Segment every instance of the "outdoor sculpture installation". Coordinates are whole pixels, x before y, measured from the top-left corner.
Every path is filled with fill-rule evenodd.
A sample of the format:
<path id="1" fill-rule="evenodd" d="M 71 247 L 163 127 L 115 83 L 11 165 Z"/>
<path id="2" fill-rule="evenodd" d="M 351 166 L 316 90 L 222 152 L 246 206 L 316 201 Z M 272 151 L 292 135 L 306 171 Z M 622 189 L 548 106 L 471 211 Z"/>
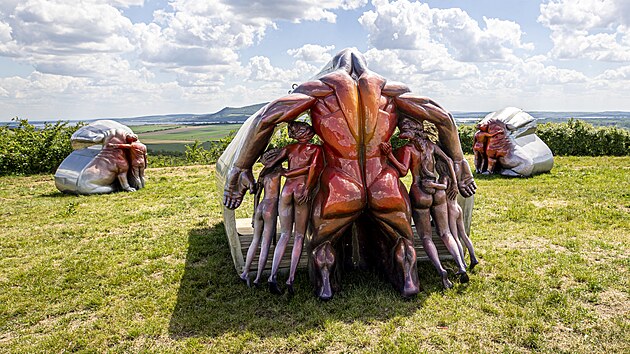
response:
<path id="1" fill-rule="evenodd" d="M 538 173 L 549 172 L 553 166 L 553 155 L 547 145 L 534 134 L 536 129 L 536 120 L 529 114 L 515 107 L 509 107 L 502 110 L 488 114 L 478 125 L 479 130 L 475 135 L 474 147 L 475 153 L 475 165 L 477 173 L 490 174 L 497 173 L 506 176 L 519 176 L 526 177 Z"/>
<path id="2" fill-rule="evenodd" d="M 58 189 L 63 192 L 78 194 L 98 194 L 109 193 L 120 190 L 133 191 L 144 187 L 144 170 L 146 166 L 146 147 L 138 141 L 137 137 L 130 128 L 114 121 L 108 120 L 99 120 L 76 131 L 71 138 L 72 145 L 75 149 L 60 165 L 55 174 L 55 182 Z"/>
<path id="3" fill-rule="evenodd" d="M 404 84 L 389 83 L 382 77 L 368 69 L 362 55 L 357 51 L 346 49 L 335 56 L 330 72 L 299 86 L 289 95 L 272 102 L 258 112 L 239 149 L 232 151 L 235 155 L 233 166 L 227 177 L 224 198 L 224 206 L 233 209 L 239 206 L 246 191 L 251 189 L 255 182 L 250 168 L 267 145 L 277 124 L 294 120 L 309 109 L 313 128 L 322 141 L 325 164 L 319 180 L 319 188 L 314 197 L 310 219 L 312 234 L 308 247 L 310 277 L 320 299 L 330 299 L 339 285 L 335 276 L 339 261 L 340 240 L 354 222 L 363 230 L 376 226 L 370 233 L 363 233 L 361 240 L 367 248 L 376 250 L 373 264 L 382 270 L 403 297 L 411 297 L 419 292 L 415 252 L 414 248 L 409 197 L 403 184 L 399 181 L 397 172 L 389 163 L 380 146 L 390 140 L 401 113 L 416 121 L 426 120 L 436 125 L 444 152 L 454 161 L 455 176 L 460 193 L 466 197 L 473 195 L 476 187 L 467 163 L 464 159 L 454 121 L 450 114 L 430 99 L 411 94 Z"/>
<path id="4" fill-rule="evenodd" d="M 426 253 L 441 277 L 443 286 L 450 289 L 453 285 L 448 278 L 447 271 L 442 267 L 435 244 L 432 239 L 431 216 L 434 222 L 438 234 L 454 259 L 458 267 L 456 275 L 460 275 L 460 281 L 467 282 L 468 278 L 459 245 L 451 233 L 449 220 L 447 200 L 455 201 L 457 194 L 456 185 L 450 184 L 438 183 L 438 176 L 435 171 L 436 157 L 448 166 L 444 175 L 449 175 L 452 180 L 456 179 L 452 161 L 439 147 L 430 141 L 423 131 L 422 124 L 406 118 L 399 119 L 400 138 L 409 140 L 409 143 L 397 149 L 395 157 L 389 143 L 381 143 L 381 149 L 398 172 L 400 177 L 404 176 L 411 170 L 413 180 L 409 192 L 413 218 L 418 234 L 421 239 Z"/>

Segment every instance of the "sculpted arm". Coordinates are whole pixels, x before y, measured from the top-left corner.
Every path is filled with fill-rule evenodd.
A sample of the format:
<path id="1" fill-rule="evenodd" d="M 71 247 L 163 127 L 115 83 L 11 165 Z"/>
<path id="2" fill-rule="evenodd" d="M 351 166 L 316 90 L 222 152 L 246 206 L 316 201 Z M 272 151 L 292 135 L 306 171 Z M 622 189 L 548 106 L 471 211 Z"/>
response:
<path id="1" fill-rule="evenodd" d="M 396 169 L 398 171 L 399 177 L 403 177 L 407 174 L 410 167 L 411 159 L 411 153 L 406 145 L 396 150 L 396 157 L 394 154 L 390 143 L 381 143 L 380 147 L 382 151 L 387 157 L 389 161 Z"/>
<path id="2" fill-rule="evenodd" d="M 317 85 L 317 83 L 308 83 L 299 87 L 292 93 L 268 104 L 260 114 L 255 118 L 252 126 L 247 134 L 244 144 L 238 154 L 233 167 L 228 174 L 226 186 L 224 193 L 224 205 L 230 209 L 234 209 L 241 205 L 243 196 L 248 189 L 253 193 L 254 179 L 251 167 L 267 146 L 277 124 L 294 120 L 301 114 L 311 108 L 317 99 L 311 93 L 317 94 L 317 89 L 311 89 L 310 85 Z"/>
<path id="3" fill-rule="evenodd" d="M 306 184 L 306 187 L 303 194 L 298 198 L 298 203 L 302 204 L 308 200 L 312 191 L 315 187 L 320 173 L 323 165 L 321 150 L 319 147 L 315 151 L 310 162 Z"/>
<path id="4" fill-rule="evenodd" d="M 466 160 L 464 159 L 455 122 L 451 114 L 429 98 L 418 96 L 408 93 L 403 93 L 394 98 L 397 108 L 408 115 L 413 119 L 423 121 L 425 120 L 434 124 L 438 130 L 440 142 L 444 151 L 453 161 L 460 193 L 465 197 L 469 197 L 475 193 L 476 185 L 474 182 L 471 171 Z"/>
<path id="5" fill-rule="evenodd" d="M 451 181 L 456 181 L 456 175 L 453 164 L 452 159 L 447 156 L 438 146 L 435 146 L 435 155 L 443 160 L 447 164 L 449 171 Z M 447 188 L 447 192 L 448 198 L 452 200 L 456 199 L 457 195 L 457 190 L 454 183 L 450 183 Z"/>

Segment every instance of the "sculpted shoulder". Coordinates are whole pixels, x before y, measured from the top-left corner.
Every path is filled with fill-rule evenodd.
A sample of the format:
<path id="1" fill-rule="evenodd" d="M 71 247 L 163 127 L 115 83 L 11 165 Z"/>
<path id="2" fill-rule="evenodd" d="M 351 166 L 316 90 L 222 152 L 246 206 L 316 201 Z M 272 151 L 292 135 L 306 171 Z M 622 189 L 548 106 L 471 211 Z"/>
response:
<path id="1" fill-rule="evenodd" d="M 314 81 L 310 81 L 302 84 L 295 89 L 292 93 L 299 93 L 314 97 L 324 97 L 333 93 L 333 89 L 320 80 L 316 80 Z"/>
<path id="2" fill-rule="evenodd" d="M 399 96 L 405 93 L 407 93 L 411 91 L 408 86 L 402 83 L 390 81 L 388 81 L 384 86 L 382 90 L 382 94 L 386 96 L 393 97 Z"/>

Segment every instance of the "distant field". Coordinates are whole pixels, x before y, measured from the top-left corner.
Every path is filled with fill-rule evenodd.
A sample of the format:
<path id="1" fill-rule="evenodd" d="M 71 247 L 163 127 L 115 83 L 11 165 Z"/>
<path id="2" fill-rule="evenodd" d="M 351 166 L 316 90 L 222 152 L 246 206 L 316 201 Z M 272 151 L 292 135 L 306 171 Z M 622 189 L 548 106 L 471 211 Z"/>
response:
<path id="1" fill-rule="evenodd" d="M 215 124 L 211 125 L 148 125 L 132 127 L 133 130 L 138 134 L 141 141 L 146 144 L 150 152 L 164 151 L 173 152 L 184 152 L 186 145 L 199 141 L 203 143 L 204 147 L 208 147 L 210 142 L 218 140 L 226 136 L 230 131 L 239 129 L 242 124 Z"/>
<path id="2" fill-rule="evenodd" d="M 180 127 L 181 127 L 181 125 L 169 124 L 148 124 L 150 125 L 146 125 L 130 126 L 130 128 L 137 134 L 143 134 L 151 132 L 163 131 L 170 130 Z"/>

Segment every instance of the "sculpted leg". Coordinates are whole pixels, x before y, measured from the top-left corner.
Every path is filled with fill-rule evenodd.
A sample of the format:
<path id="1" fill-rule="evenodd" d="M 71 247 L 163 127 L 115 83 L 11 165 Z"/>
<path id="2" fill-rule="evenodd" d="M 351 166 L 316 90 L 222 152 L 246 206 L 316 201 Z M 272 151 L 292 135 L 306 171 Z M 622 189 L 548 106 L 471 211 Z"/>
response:
<path id="1" fill-rule="evenodd" d="M 295 206 L 295 225 L 294 244 L 292 252 L 290 270 L 288 279 L 286 283 L 288 287 L 289 292 L 293 294 L 293 284 L 297 268 L 299 263 L 309 219 L 309 207 L 307 203 Z"/>
<path id="2" fill-rule="evenodd" d="M 117 177 L 120 183 L 123 190 L 128 191 L 134 191 L 137 189 L 132 188 L 129 184 L 127 177 L 127 171 L 126 171 L 118 174 Z"/>
<path id="3" fill-rule="evenodd" d="M 484 161 L 482 152 L 476 151 L 474 153 L 474 157 L 475 169 L 476 173 L 481 174 L 483 170 Z"/>
<path id="4" fill-rule="evenodd" d="M 258 248 L 263 227 L 263 220 L 257 212 L 256 218 L 254 224 L 254 229 L 253 238 L 247 253 L 246 257 L 246 261 L 244 266 L 243 271 L 240 276 L 241 279 L 246 282 L 249 287 L 250 285 L 249 272 L 254 255 Z"/>
<path id="5" fill-rule="evenodd" d="M 309 276 L 318 297 L 323 300 L 330 300 L 339 286 L 335 277 L 337 270 L 337 255 L 334 247 L 347 228 L 357 219 L 358 214 L 334 219 L 321 219 L 317 207 L 313 215 L 313 236 L 309 246 L 310 251 L 309 260 Z"/>
<path id="6" fill-rule="evenodd" d="M 331 282 L 331 278 L 335 271 L 336 262 L 335 261 L 335 251 L 330 241 L 326 241 L 314 249 L 311 256 L 315 274 L 316 295 L 322 300 L 330 300 L 334 294 Z"/>
<path id="7" fill-rule="evenodd" d="M 405 299 L 417 295 L 420 290 L 417 271 L 417 258 L 415 250 L 413 247 L 413 235 L 408 216 L 405 212 L 391 212 L 389 213 L 373 213 L 375 219 L 385 235 L 389 237 L 388 243 L 390 246 L 390 257 L 392 266 L 388 273 L 391 282 Z"/>
<path id="8" fill-rule="evenodd" d="M 274 253 L 271 274 L 268 280 L 270 291 L 275 294 L 281 294 L 284 292 L 277 286 L 277 274 L 280 263 L 292 234 L 294 219 L 294 207 L 292 201 L 291 195 L 287 196 L 283 195 L 280 202 L 279 212 L 281 232 L 281 236 L 277 242 Z"/>
<path id="9" fill-rule="evenodd" d="M 262 245 L 261 245 L 256 278 L 254 281 L 254 284 L 259 285 L 261 280 L 262 274 L 267 262 L 268 258 L 271 240 L 275 236 L 276 232 L 276 224 L 277 216 L 274 212 L 271 217 L 265 219 L 264 223 L 264 227 L 262 231 Z"/>
<path id="10" fill-rule="evenodd" d="M 457 219 L 457 230 L 459 237 L 464 243 L 469 253 L 470 257 L 470 264 L 469 269 L 473 270 L 472 269 L 479 263 L 476 257 L 473 245 L 471 240 L 467 234 L 465 230 L 461 209 Z"/>
<path id="11" fill-rule="evenodd" d="M 468 282 L 468 276 L 466 272 L 465 265 L 460 255 L 460 250 L 455 240 L 450 231 L 448 223 L 448 211 L 446 203 L 446 197 L 443 191 L 439 191 L 433 196 L 436 200 L 437 204 L 431 207 L 431 214 L 433 218 L 437 232 L 440 237 L 458 266 L 458 272 L 455 274 L 460 275 L 460 282 Z"/>
<path id="12" fill-rule="evenodd" d="M 432 229 L 430 219 L 430 212 L 428 208 L 426 209 L 413 209 L 413 218 L 416 226 L 417 232 L 421 239 L 422 240 L 423 248 L 430 260 L 440 275 L 443 287 L 448 289 L 453 287 L 453 285 L 448 278 L 448 274 L 441 264 L 436 247 L 432 239 Z"/>

